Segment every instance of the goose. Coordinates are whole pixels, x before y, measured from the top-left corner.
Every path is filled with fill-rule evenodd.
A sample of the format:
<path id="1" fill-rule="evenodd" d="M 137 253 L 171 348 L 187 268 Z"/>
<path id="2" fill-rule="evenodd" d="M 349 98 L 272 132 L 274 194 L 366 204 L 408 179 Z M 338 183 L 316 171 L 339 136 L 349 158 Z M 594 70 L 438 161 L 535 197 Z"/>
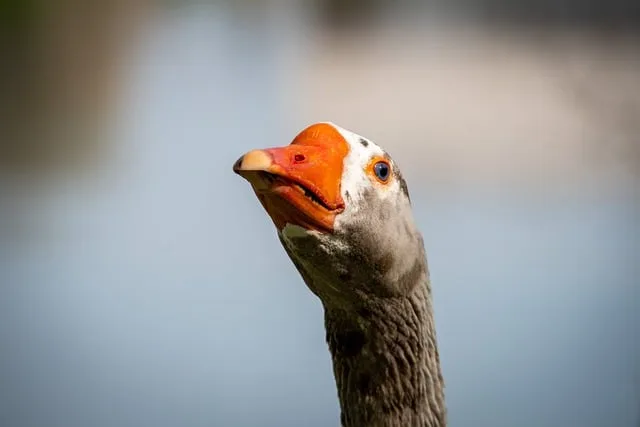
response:
<path id="1" fill-rule="evenodd" d="M 299 133 L 288 146 L 251 150 L 234 162 L 233 171 L 248 181 L 264 209 L 275 225 L 280 242 L 310 291 L 318 297 L 323 306 L 326 339 L 331 356 L 340 409 L 340 424 L 345 427 L 386 426 L 444 427 L 447 419 L 444 395 L 444 385 L 436 338 L 429 273 L 422 236 L 414 221 L 408 187 L 396 163 L 383 149 L 370 140 L 330 122 L 311 124 Z"/>

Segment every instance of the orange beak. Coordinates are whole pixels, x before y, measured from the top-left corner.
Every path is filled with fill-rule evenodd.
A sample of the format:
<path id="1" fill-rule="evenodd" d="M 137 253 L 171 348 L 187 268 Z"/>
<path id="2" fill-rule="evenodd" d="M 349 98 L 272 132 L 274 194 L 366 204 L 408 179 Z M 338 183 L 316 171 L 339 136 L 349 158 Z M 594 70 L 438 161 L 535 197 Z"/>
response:
<path id="1" fill-rule="evenodd" d="M 312 230 L 332 233 L 336 216 L 344 210 L 344 203 L 340 191 L 344 160 L 349 150 L 349 144 L 331 124 L 319 123 L 310 126 L 297 135 L 289 146 L 249 151 L 234 164 L 233 171 L 249 181 L 263 206 L 279 230 L 288 223 Z"/>

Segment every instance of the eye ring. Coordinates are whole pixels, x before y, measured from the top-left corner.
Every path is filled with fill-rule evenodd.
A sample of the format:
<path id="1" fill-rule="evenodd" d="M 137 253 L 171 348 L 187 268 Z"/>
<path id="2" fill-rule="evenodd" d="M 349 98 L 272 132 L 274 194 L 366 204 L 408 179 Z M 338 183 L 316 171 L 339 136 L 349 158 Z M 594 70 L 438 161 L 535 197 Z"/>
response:
<path id="1" fill-rule="evenodd" d="M 388 162 L 380 160 L 373 164 L 373 171 L 376 177 L 380 182 L 385 183 L 388 181 L 391 175 L 391 168 Z"/>

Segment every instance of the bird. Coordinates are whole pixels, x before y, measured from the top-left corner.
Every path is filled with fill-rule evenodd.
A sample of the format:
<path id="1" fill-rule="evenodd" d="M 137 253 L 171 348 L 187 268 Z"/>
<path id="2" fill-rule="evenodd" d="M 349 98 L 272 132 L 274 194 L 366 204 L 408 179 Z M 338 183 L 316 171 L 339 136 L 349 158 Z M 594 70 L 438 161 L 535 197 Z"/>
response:
<path id="1" fill-rule="evenodd" d="M 340 424 L 344 427 L 386 426 L 445 427 L 447 422 L 443 379 L 436 337 L 430 277 L 423 238 L 414 219 L 408 187 L 398 166 L 389 154 L 371 140 L 330 122 L 319 122 L 310 125 L 297 134 L 290 144 L 278 147 L 250 150 L 233 164 L 233 171 L 249 182 L 255 194 L 276 228 L 279 240 L 309 290 L 318 297 L 323 307 L 326 339 L 331 357 L 340 408 Z"/>

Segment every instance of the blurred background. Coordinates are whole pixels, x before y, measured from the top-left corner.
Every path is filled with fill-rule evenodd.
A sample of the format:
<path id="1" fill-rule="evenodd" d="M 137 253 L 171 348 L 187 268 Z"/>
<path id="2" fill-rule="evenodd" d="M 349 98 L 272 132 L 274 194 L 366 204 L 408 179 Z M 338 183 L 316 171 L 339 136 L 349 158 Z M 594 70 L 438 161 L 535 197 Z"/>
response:
<path id="1" fill-rule="evenodd" d="M 3 1 L 0 6 L 0 426 L 327 426 L 339 424 L 339 410 L 319 302 L 306 288 L 280 246 L 273 227 L 246 183 L 230 171 L 234 161 L 250 148 L 287 144 L 301 129 L 314 122 L 329 120 L 374 140 L 388 150 L 403 168 L 428 252 L 451 426 L 640 427 L 640 3 L 629 0 L 590 1 L 466 0 L 445 1 L 335 0 L 212 1 L 208 2 L 133 0 L 36 2 Z"/>

